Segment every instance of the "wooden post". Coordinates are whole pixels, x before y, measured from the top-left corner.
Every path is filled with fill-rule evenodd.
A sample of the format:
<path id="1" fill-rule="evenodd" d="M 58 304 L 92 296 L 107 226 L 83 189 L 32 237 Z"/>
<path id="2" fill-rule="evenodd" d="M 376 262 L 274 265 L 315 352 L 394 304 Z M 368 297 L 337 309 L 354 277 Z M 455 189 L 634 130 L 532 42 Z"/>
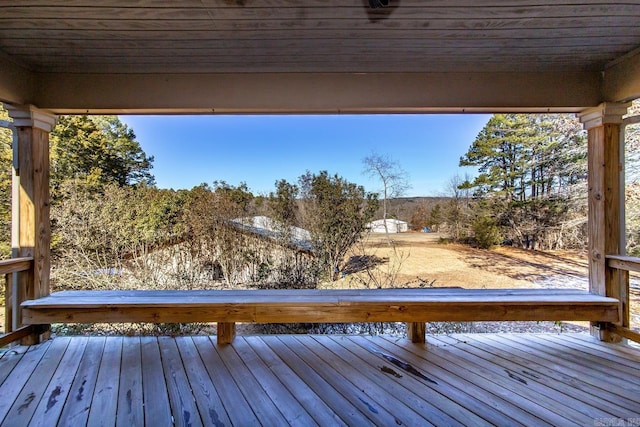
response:
<path id="1" fill-rule="evenodd" d="M 232 343 L 232 342 L 235 337 L 235 322 L 217 322 L 217 344 L 228 344 Z"/>
<path id="2" fill-rule="evenodd" d="M 410 322 L 406 324 L 407 330 L 407 337 L 414 343 L 426 343 L 426 324 L 423 322 Z"/>
<path id="3" fill-rule="evenodd" d="M 13 175 L 14 185 L 17 189 L 18 199 L 11 202 L 18 205 L 12 216 L 12 222 L 17 222 L 17 236 L 12 236 L 14 251 L 18 257 L 33 257 L 32 269 L 20 273 L 18 283 L 18 294 L 12 296 L 20 302 L 29 299 L 33 299 L 48 295 L 50 291 L 49 277 L 50 273 L 50 243 L 51 239 L 50 226 L 49 151 L 49 134 L 55 123 L 54 115 L 30 106 L 19 108 L 6 105 L 9 114 L 14 120 L 13 124 L 17 133 L 17 149 L 14 148 L 14 168 Z M 22 344 L 34 344 L 40 342 L 40 336 L 31 336 L 22 340 Z"/>
<path id="4" fill-rule="evenodd" d="M 605 255 L 623 253 L 624 242 L 621 236 L 621 225 L 623 221 L 624 210 L 622 204 L 624 200 L 622 175 L 624 160 L 621 148 L 620 131 L 623 116 L 630 104 L 619 104 L 605 103 L 580 114 L 580 119 L 588 133 L 588 220 L 589 286 L 590 292 L 623 300 L 629 286 L 627 274 L 621 274 L 619 270 L 607 267 Z M 592 334 L 605 341 L 613 341 L 620 340 L 618 336 L 607 331 L 599 325 L 592 324 Z M 624 319 L 619 319 L 618 324 L 622 324 Z"/>
<path id="5" fill-rule="evenodd" d="M 13 274 L 7 274 L 5 277 L 5 307 L 4 330 L 5 334 L 14 331 L 12 322 L 13 316 L 13 309 L 12 280 Z"/>

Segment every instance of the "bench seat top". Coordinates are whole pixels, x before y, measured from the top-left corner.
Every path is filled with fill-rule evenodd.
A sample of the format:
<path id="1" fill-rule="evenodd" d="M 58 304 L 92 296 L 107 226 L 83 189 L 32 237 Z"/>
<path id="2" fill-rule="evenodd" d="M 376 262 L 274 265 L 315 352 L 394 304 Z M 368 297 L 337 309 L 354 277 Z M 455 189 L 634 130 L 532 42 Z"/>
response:
<path id="1" fill-rule="evenodd" d="M 520 289 L 406 288 L 389 289 L 339 290 L 161 290 L 65 291 L 22 303 L 23 320 L 26 324 L 49 323 L 156 322 L 251 322 L 266 323 L 313 322 L 444 321 L 523 320 L 568 320 L 619 321 L 619 300 L 575 289 Z"/>

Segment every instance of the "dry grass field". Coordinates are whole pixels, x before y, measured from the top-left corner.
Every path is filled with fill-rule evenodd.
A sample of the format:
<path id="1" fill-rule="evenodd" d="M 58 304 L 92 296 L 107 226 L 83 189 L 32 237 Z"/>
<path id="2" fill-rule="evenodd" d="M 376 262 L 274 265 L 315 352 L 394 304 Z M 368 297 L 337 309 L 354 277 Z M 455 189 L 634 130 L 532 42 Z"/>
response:
<path id="1" fill-rule="evenodd" d="M 381 260 L 376 268 L 381 272 L 397 272 L 395 286 L 413 285 L 428 283 L 435 287 L 454 286 L 469 288 L 553 287 L 564 287 L 587 288 L 587 265 L 585 255 L 575 251 L 560 251 L 548 252 L 530 251 L 509 247 L 498 247 L 491 250 L 476 249 L 466 245 L 450 243 L 441 243 L 441 236 L 437 233 L 426 233 L 411 232 L 390 235 L 393 244 L 389 245 L 385 234 L 369 234 L 362 249 L 366 255 Z M 348 275 L 335 284 L 339 287 L 348 287 L 355 279 Z"/>

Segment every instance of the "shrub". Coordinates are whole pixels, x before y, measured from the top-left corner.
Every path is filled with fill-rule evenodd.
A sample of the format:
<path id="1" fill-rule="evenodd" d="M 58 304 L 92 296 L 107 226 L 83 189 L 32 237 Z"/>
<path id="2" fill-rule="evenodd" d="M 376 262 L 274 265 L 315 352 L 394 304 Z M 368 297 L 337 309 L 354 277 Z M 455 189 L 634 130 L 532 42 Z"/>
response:
<path id="1" fill-rule="evenodd" d="M 502 240 L 498 226 L 494 218 L 487 216 L 476 218 L 473 224 L 473 230 L 474 232 L 476 245 L 480 248 L 487 249 L 499 244 Z"/>

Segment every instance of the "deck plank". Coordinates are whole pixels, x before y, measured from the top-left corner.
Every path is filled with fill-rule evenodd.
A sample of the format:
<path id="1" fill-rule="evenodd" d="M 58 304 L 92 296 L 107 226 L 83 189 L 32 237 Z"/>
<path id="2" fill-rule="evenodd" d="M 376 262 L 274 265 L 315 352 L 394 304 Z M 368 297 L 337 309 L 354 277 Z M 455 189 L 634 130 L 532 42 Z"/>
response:
<path id="1" fill-rule="evenodd" d="M 357 367 L 345 360 L 344 351 L 341 346 L 332 346 L 332 340 L 315 340 L 310 336 L 296 336 L 294 339 L 338 372 L 348 381 L 356 387 L 364 390 L 369 397 L 372 407 L 384 408 L 395 420 L 397 425 L 434 425 L 433 421 L 429 420 L 406 401 L 408 396 L 389 393 L 387 382 L 380 383 Z M 388 380 L 388 376 L 372 367 L 367 365 L 369 369 L 367 373 L 376 373 L 381 378 Z M 446 424 L 453 426 L 461 424 L 450 418 Z M 365 364 L 360 360 L 360 368 Z"/>
<path id="2" fill-rule="evenodd" d="M 88 341 L 77 371 L 72 383 L 63 409 L 59 419 L 59 425 L 70 426 L 86 426 L 95 389 L 99 368 L 103 355 L 106 338 L 102 337 L 89 337 Z"/>
<path id="3" fill-rule="evenodd" d="M 273 403 L 279 410 L 289 425 L 307 426 L 318 425 L 312 417 L 266 365 L 264 362 L 245 340 L 239 339 L 232 345 L 238 355 L 269 398 L 273 401 Z"/>
<path id="4" fill-rule="evenodd" d="M 191 337 L 176 337 L 176 341 L 192 391 L 195 397 L 200 416 L 205 425 L 219 426 L 230 425 L 231 423 L 226 410 L 219 396 L 218 391 L 209 376 Z"/>
<path id="5" fill-rule="evenodd" d="M 80 337 L 76 339 L 71 339 L 62 359 L 56 370 L 54 375 L 43 394 L 43 396 L 29 424 L 31 426 L 48 426 L 59 419 L 70 391 L 73 380 L 76 375 L 78 369 L 88 341 L 87 337 Z"/>
<path id="6" fill-rule="evenodd" d="M 167 387 L 163 373 L 163 368 L 157 337 L 141 337 L 141 348 L 142 380 L 144 400 L 144 416 L 145 424 L 151 426 L 168 427 L 173 425 L 171 409 Z"/>
<path id="7" fill-rule="evenodd" d="M 503 364 L 501 359 L 494 359 L 489 362 L 476 354 L 467 351 L 467 348 L 455 346 L 439 347 L 433 350 L 446 354 L 449 361 L 463 367 L 473 370 L 498 385 L 514 393 L 514 398 L 530 400 L 563 418 L 577 424 L 589 423 L 592 419 L 610 417 L 611 414 L 590 406 L 585 406 L 583 402 L 563 392 L 558 391 L 532 378 L 526 378 L 507 364 Z"/>
<path id="8" fill-rule="evenodd" d="M 309 366 L 306 361 L 293 352 L 276 336 L 264 336 L 260 337 L 280 359 L 300 377 L 313 391 L 318 396 L 348 425 L 370 425 L 371 422 L 362 412 L 340 393 L 336 391 L 330 383 L 321 375 Z"/>
<path id="9" fill-rule="evenodd" d="M 437 425 L 455 425 L 459 424 L 479 426 L 493 425 L 448 397 L 439 393 L 432 393 L 431 389 L 425 388 L 422 383 L 410 375 L 402 373 L 400 369 L 359 346 L 351 344 L 349 340 L 341 339 L 340 337 L 314 336 L 313 338 L 319 341 L 326 347 L 337 353 L 355 369 L 359 370 L 381 386 L 394 396 L 401 396 L 410 407 L 414 408 L 417 412 L 426 416 L 428 421 Z M 402 376 L 397 378 L 390 370 Z M 387 372 L 382 371 L 387 367 Z"/>
<path id="10" fill-rule="evenodd" d="M 309 414 L 319 425 L 346 426 L 343 421 L 300 377 L 280 358 L 273 351 L 263 340 L 256 336 L 248 336 L 240 338 L 246 342 L 277 377 L 287 389 L 305 409 Z"/>
<path id="11" fill-rule="evenodd" d="M 635 362 L 640 362 L 640 354 L 637 348 L 633 348 L 628 346 L 617 345 L 616 343 L 610 343 L 599 341 L 593 336 L 585 334 L 563 334 L 562 336 L 569 341 L 593 348 L 607 354 L 613 354 Z"/>
<path id="12" fill-rule="evenodd" d="M 218 345 L 216 348 L 221 359 L 229 372 L 234 379 L 238 387 L 245 397 L 251 404 L 255 414 L 260 422 L 267 425 L 278 426 L 286 424 L 286 421 L 279 409 L 267 395 L 264 390 L 252 374 L 246 365 L 236 352 L 234 346 L 226 345 Z"/>
<path id="13" fill-rule="evenodd" d="M 260 423 L 251 406 L 247 401 L 230 373 L 221 359 L 214 344 L 208 337 L 202 336 L 194 336 L 193 340 L 211 380 L 219 394 L 221 400 L 233 425 L 243 426 L 244 425 L 259 425 Z"/>
<path id="14" fill-rule="evenodd" d="M 435 385 L 419 380 L 423 385 L 432 388 L 443 394 L 455 393 L 460 390 L 474 399 L 466 400 L 465 404 L 471 404 L 468 409 L 475 410 L 490 422 L 498 425 L 506 423 L 513 425 L 550 425 L 532 414 L 537 407 L 530 403 L 526 403 L 532 408 L 522 408 L 511 402 L 511 393 L 499 388 L 491 389 L 483 378 L 471 371 L 451 367 L 448 361 L 440 357 L 426 359 L 419 357 L 397 345 L 383 339 L 374 341 L 367 337 L 353 337 L 354 342 L 358 342 L 365 348 L 370 348 L 378 352 L 394 355 L 401 360 L 405 361 L 438 383 Z M 419 348 L 425 347 L 411 344 Z M 425 354 L 430 353 L 425 349 Z"/>
<path id="15" fill-rule="evenodd" d="M 87 425 L 116 425 L 116 413 L 118 398 L 122 352 L 122 337 L 107 337 L 105 343 L 105 347 L 102 359 L 100 365 L 90 409 Z"/>
<path id="16" fill-rule="evenodd" d="M 550 369 L 557 375 L 571 378 L 571 383 L 576 384 L 583 382 L 591 386 L 597 387 L 609 393 L 614 394 L 615 400 L 630 400 L 637 404 L 640 400 L 635 398 L 640 390 L 635 390 L 623 381 L 618 381 L 595 369 L 594 365 L 590 368 L 573 362 L 564 358 L 558 353 L 554 355 L 539 351 L 534 347 L 527 346 L 516 340 L 512 337 L 496 336 L 492 334 L 488 334 L 485 338 L 488 342 L 503 346 L 510 353 L 516 354 L 531 363 L 543 364 Z M 587 371 L 590 375 L 583 375 Z"/>
<path id="17" fill-rule="evenodd" d="M 0 358 L 0 370 L 9 371 L 0 387 L 1 426 L 34 425 L 162 425 L 211 425 L 449 425 L 591 425 L 597 420 L 631 420 L 640 417 L 640 397 L 634 389 L 640 370 L 628 366 L 640 358 L 640 350 L 625 346 L 588 341 L 590 337 L 537 334 L 458 334 L 429 336 L 427 345 L 387 336 L 327 336 L 285 335 L 240 337 L 233 345 L 217 345 L 215 337 L 60 337 L 26 349 L 19 359 Z M 414 375 L 384 358 L 383 353 L 410 364 L 438 384 Z M 602 373 L 625 359 L 626 379 Z M 392 376 L 389 368 L 403 376 Z"/>
<path id="18" fill-rule="evenodd" d="M 521 337 L 515 334 L 510 334 L 507 336 L 501 336 L 496 339 L 506 339 L 532 349 L 535 353 L 544 357 L 549 357 L 564 365 L 574 369 L 578 372 L 582 370 L 591 370 L 593 375 L 599 378 L 608 379 L 613 383 L 620 382 L 624 382 L 627 390 L 636 392 L 640 401 L 640 378 L 628 375 L 628 371 L 619 371 L 617 365 L 609 362 L 605 359 L 592 357 L 584 353 L 567 351 L 563 349 L 550 345 L 548 341 L 541 340 L 537 340 L 533 334 L 526 337 Z"/>
<path id="19" fill-rule="evenodd" d="M 551 334 L 549 337 L 545 337 L 546 340 L 556 343 L 561 346 L 576 350 L 583 354 L 588 354 L 590 359 L 597 358 L 604 362 L 617 365 L 617 370 L 622 371 L 624 374 L 630 370 L 634 370 L 636 371 L 640 369 L 640 359 L 632 360 L 626 357 L 621 356 L 619 353 L 605 351 L 603 345 L 598 348 L 569 340 L 565 340 L 562 338 Z M 537 338 L 535 334 L 533 338 Z"/>
<path id="20" fill-rule="evenodd" d="M 13 369 L 6 379 L 0 387 L 0 394 L 3 398 L 0 401 L 0 424 L 2 423 L 18 396 L 22 389 L 29 379 L 32 373 L 39 363 L 51 344 L 51 340 L 40 345 L 29 347 L 25 354 L 20 359 L 16 365 L 12 361 L 8 362 L 13 365 Z M 11 359 L 2 359 L 0 362 Z"/>
<path id="21" fill-rule="evenodd" d="M 526 354 L 521 353 L 514 349 L 505 347 L 498 343 L 489 341 L 484 337 L 480 337 L 471 334 L 454 337 L 450 336 L 431 336 L 432 342 L 440 341 L 446 346 L 455 346 L 464 347 L 466 351 L 484 359 L 491 363 L 497 363 L 528 380 L 538 381 L 561 392 L 580 400 L 584 404 L 606 411 L 611 415 L 625 413 L 631 410 L 640 413 L 640 405 L 624 400 L 624 406 L 619 406 L 623 403 L 618 396 L 604 389 L 597 388 L 590 384 L 550 368 L 545 364 L 538 363 L 534 360 L 525 358 Z"/>
<path id="22" fill-rule="evenodd" d="M 21 346 L 9 349 L 0 354 L 0 359 L 3 363 L 0 363 L 0 387 L 12 371 L 14 367 L 21 359 L 25 353 L 30 347 Z"/>
<path id="23" fill-rule="evenodd" d="M 116 425 L 126 427 L 144 425 L 142 374 L 141 345 L 139 337 L 124 337 L 122 345 L 122 361 L 120 373 L 120 381 L 118 395 L 118 402 L 116 420 Z"/>
<path id="24" fill-rule="evenodd" d="M 163 369 L 173 415 L 175 425 L 180 427 L 201 426 L 203 425 L 185 370 L 181 357 L 176 344 L 175 340 L 169 337 L 159 337 L 158 341 L 162 358 Z"/>
<path id="25" fill-rule="evenodd" d="M 389 411 L 395 402 L 390 402 L 390 397 L 381 392 L 379 387 L 375 386 L 363 376 L 354 371 L 345 368 L 346 364 L 331 352 L 323 351 L 321 346 L 315 345 L 313 351 L 304 341 L 293 335 L 282 335 L 278 337 L 293 351 L 306 360 L 309 365 L 321 372 L 330 372 L 336 374 L 324 376 L 328 382 L 339 392 L 353 404 L 358 406 L 363 413 L 376 425 L 389 425 L 398 424 L 401 418 L 413 418 L 414 423 L 420 424 L 425 422 L 423 418 L 405 414 L 401 417 L 400 414 L 407 410 L 406 406 L 401 404 L 397 408 L 398 418 Z"/>
<path id="26" fill-rule="evenodd" d="M 32 372 L 28 380 L 20 392 L 11 408 L 4 419 L 3 425 L 10 426 L 21 426 L 28 425 L 48 385 L 63 357 L 71 339 L 63 337 L 53 341 Z"/>

